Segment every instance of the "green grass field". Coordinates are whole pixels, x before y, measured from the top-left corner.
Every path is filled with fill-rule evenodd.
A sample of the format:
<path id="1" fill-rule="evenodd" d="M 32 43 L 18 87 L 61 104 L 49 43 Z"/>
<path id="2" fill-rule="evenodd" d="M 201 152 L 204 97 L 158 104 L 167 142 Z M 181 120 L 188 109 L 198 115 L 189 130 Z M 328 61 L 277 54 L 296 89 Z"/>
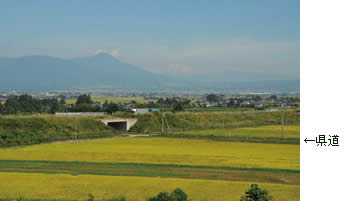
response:
<path id="1" fill-rule="evenodd" d="M 226 128 L 204 129 L 200 130 L 182 131 L 176 132 L 173 134 L 179 134 L 205 136 L 209 136 L 236 137 L 246 137 L 269 138 L 280 138 L 281 136 L 282 130 L 282 126 L 280 125 L 272 125 L 268 126 L 251 127 L 235 128 Z M 285 126 L 284 131 L 284 137 L 287 138 L 300 138 L 300 126 L 298 125 L 293 125 L 289 126 Z"/>

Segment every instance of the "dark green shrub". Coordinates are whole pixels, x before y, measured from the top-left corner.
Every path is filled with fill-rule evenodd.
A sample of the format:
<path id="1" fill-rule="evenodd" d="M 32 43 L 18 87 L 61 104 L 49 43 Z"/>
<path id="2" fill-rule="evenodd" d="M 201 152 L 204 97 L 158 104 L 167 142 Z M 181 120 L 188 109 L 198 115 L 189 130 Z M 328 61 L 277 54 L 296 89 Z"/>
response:
<path id="1" fill-rule="evenodd" d="M 243 201 L 270 201 L 272 200 L 272 196 L 270 196 L 267 190 L 262 189 L 256 184 L 252 184 L 249 190 L 242 196 L 240 200 Z"/>
<path id="2" fill-rule="evenodd" d="M 89 199 L 86 201 L 94 201 L 94 197 L 93 194 L 89 193 L 88 195 Z"/>
<path id="3" fill-rule="evenodd" d="M 187 194 L 180 189 L 181 188 L 176 188 L 171 194 L 171 196 L 172 200 L 177 201 L 186 201 L 187 199 Z"/>
<path id="4" fill-rule="evenodd" d="M 148 201 L 172 201 L 172 200 L 168 193 L 166 192 L 161 192 L 156 196 L 148 199 Z"/>
<path id="5" fill-rule="evenodd" d="M 148 201 L 186 201 L 187 199 L 187 194 L 180 189 L 181 188 L 176 188 L 170 195 L 166 192 L 161 192 L 156 196 L 148 199 Z"/>
<path id="6" fill-rule="evenodd" d="M 120 197 L 118 198 L 114 198 L 103 200 L 106 201 L 126 201 L 126 198 L 124 197 Z"/>

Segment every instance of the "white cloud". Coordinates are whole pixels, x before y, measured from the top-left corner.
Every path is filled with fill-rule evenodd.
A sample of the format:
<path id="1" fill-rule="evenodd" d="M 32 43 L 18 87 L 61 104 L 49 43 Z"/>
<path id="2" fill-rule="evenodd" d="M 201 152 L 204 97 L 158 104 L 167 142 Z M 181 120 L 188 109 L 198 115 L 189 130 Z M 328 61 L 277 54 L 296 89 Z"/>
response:
<path id="1" fill-rule="evenodd" d="M 104 53 L 106 53 L 108 52 L 102 49 L 97 48 L 95 52 L 96 56 L 98 54 Z"/>
<path id="2" fill-rule="evenodd" d="M 117 50 L 112 50 L 111 53 L 112 56 L 119 56 L 119 51 Z"/>
<path id="3" fill-rule="evenodd" d="M 119 51 L 117 50 L 112 50 L 108 51 L 103 49 L 97 48 L 96 49 L 95 53 L 96 55 L 99 54 L 104 53 L 109 54 L 115 57 L 115 56 L 119 56 Z"/>

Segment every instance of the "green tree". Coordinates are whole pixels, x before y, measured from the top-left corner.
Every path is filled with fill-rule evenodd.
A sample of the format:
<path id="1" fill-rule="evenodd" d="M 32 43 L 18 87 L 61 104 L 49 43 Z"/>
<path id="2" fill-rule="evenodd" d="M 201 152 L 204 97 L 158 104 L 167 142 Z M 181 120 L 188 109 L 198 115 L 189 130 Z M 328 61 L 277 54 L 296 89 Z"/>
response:
<path id="1" fill-rule="evenodd" d="M 88 195 L 89 199 L 86 201 L 94 201 L 94 195 L 90 193 Z"/>
<path id="2" fill-rule="evenodd" d="M 252 184 L 249 190 L 242 196 L 240 200 L 243 201 L 270 201 L 272 200 L 272 196 L 270 196 L 267 190 L 262 189 L 256 184 Z"/>
<path id="3" fill-rule="evenodd" d="M 145 104 L 139 104 L 134 107 L 136 108 L 146 108 Z"/>
<path id="4" fill-rule="evenodd" d="M 24 94 L 26 95 L 16 96 L 10 96 L 7 100 L 5 104 L 5 108 L 4 109 L 6 113 L 10 114 L 14 114 L 19 112 L 32 113 L 36 113 L 40 112 L 41 108 L 41 104 L 40 100 L 32 98 L 32 96 L 28 95 Z"/>
<path id="5" fill-rule="evenodd" d="M 110 114 L 113 112 L 119 111 L 119 109 L 118 105 L 112 102 L 110 104 L 107 102 L 103 104 L 103 111 L 104 111 Z"/>
<path id="6" fill-rule="evenodd" d="M 63 106 L 57 99 L 53 99 L 50 104 L 50 108 L 49 113 L 54 114 L 57 112 L 62 112 L 63 108 Z"/>
<path id="7" fill-rule="evenodd" d="M 168 192 L 161 192 L 156 196 L 148 199 L 148 201 L 172 201 L 171 197 L 169 196 Z"/>
<path id="8" fill-rule="evenodd" d="M 86 94 L 83 94 L 79 96 L 77 100 L 76 105 L 83 104 L 92 104 L 92 101 L 90 95 Z"/>
<path id="9" fill-rule="evenodd" d="M 93 112 L 94 110 L 94 109 L 91 104 L 90 104 L 82 103 L 84 104 L 79 104 L 73 108 L 73 111 L 76 112 Z"/>
<path id="10" fill-rule="evenodd" d="M 206 96 L 206 100 L 209 102 L 210 102 L 214 103 L 219 102 L 219 97 L 215 94 L 210 94 Z"/>
<path id="11" fill-rule="evenodd" d="M 186 201 L 187 199 L 187 194 L 180 189 L 181 188 L 177 188 L 170 194 L 170 196 L 168 192 L 161 192 L 156 196 L 148 199 L 148 201 Z"/>
<path id="12" fill-rule="evenodd" d="M 60 104 L 64 105 L 65 103 L 65 99 L 63 98 L 61 98 L 59 102 Z"/>
<path id="13" fill-rule="evenodd" d="M 181 103 L 179 103 L 175 105 L 173 109 L 175 113 L 176 112 L 183 111 L 184 109 Z"/>
<path id="14" fill-rule="evenodd" d="M 187 199 L 187 194 L 179 188 L 176 188 L 171 194 L 171 196 L 172 200 L 177 201 L 186 201 Z"/>

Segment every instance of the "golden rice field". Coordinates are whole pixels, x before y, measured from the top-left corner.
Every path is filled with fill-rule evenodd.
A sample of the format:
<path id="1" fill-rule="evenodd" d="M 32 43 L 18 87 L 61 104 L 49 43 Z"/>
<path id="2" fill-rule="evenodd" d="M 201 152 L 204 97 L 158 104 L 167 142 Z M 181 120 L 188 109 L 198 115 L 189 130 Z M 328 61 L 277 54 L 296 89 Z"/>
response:
<path id="1" fill-rule="evenodd" d="M 102 162 L 109 162 L 116 163 L 120 162 L 166 164 L 200 165 L 209 166 L 224 166 L 252 168 L 269 168 L 299 170 L 299 166 L 300 154 L 299 145 L 281 144 L 269 144 L 251 143 L 229 142 L 195 139 L 185 139 L 163 138 L 154 137 L 152 138 L 118 138 L 90 141 L 85 141 L 77 143 L 51 144 L 45 144 L 13 148 L 0 149 L 0 160 L 39 160 L 62 161 L 79 161 Z"/>
<path id="2" fill-rule="evenodd" d="M 271 125 L 267 126 L 252 127 L 234 128 L 226 128 L 206 129 L 200 130 L 182 131 L 174 133 L 175 134 L 183 134 L 203 136 L 210 136 L 208 135 L 227 137 L 247 137 L 270 138 L 280 138 L 282 133 L 282 126 L 280 125 Z M 300 138 L 300 126 L 298 125 L 288 125 L 284 127 L 284 137 L 287 138 Z"/>
<path id="3" fill-rule="evenodd" d="M 22 197 L 36 199 L 86 200 L 89 192 L 93 194 L 96 200 L 107 199 L 114 197 L 124 196 L 128 200 L 135 200 L 142 201 L 163 191 L 170 192 L 178 186 L 186 192 L 191 200 L 239 200 L 240 196 L 255 182 L 269 191 L 276 201 L 290 201 L 299 200 L 299 145 L 285 144 L 269 144 L 217 141 L 212 140 L 152 137 L 138 137 L 134 138 L 118 137 L 110 139 L 83 141 L 74 143 L 44 144 L 0 149 L 0 180 L 6 182 L 0 182 L 0 198 L 11 199 Z M 243 169 L 226 169 L 226 167 L 233 168 L 245 168 Z M 232 174 L 227 177 L 221 174 Z M 175 165 L 188 165 L 182 167 Z M 193 170 L 192 174 L 187 172 Z"/>
<path id="4" fill-rule="evenodd" d="M 21 197 L 28 198 L 53 199 L 86 200 L 88 197 L 88 193 L 92 193 L 96 200 L 107 199 L 114 197 L 124 196 L 128 200 L 134 200 L 143 201 L 157 194 L 162 191 L 170 192 L 178 186 L 187 193 L 190 200 L 225 200 L 232 201 L 239 200 L 240 196 L 249 188 L 251 182 L 222 181 L 210 180 L 188 179 L 162 178 L 115 176 L 82 175 L 76 176 L 61 174 L 52 175 L 50 174 L 42 174 L 34 173 L 30 174 L 24 173 L 0 173 L 0 197 L 10 199 L 15 199 Z M 277 184 L 259 183 L 260 186 L 269 190 L 270 194 L 273 195 L 275 201 L 295 201 L 299 200 L 299 185 L 283 185 Z"/>

